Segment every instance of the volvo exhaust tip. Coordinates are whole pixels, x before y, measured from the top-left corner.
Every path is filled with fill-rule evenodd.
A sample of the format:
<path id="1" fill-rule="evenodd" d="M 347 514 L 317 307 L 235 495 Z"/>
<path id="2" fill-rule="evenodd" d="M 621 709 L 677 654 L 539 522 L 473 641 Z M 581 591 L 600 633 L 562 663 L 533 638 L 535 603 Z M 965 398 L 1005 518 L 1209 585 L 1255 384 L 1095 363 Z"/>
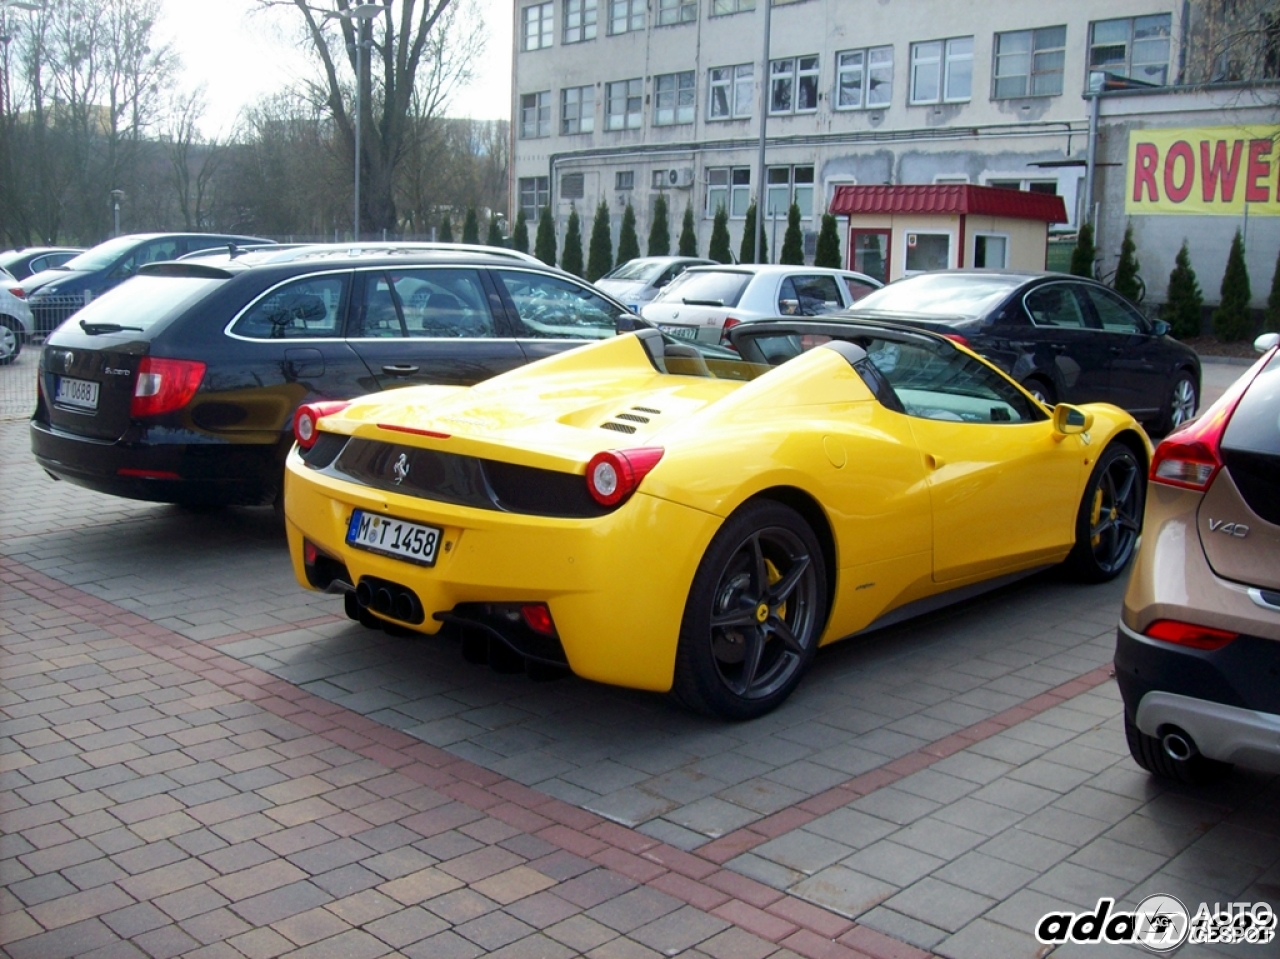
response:
<path id="1" fill-rule="evenodd" d="M 1161 744 L 1164 751 L 1169 758 L 1178 762 L 1187 762 L 1199 753 L 1191 737 L 1181 730 L 1173 729 L 1166 732 L 1161 738 Z"/>

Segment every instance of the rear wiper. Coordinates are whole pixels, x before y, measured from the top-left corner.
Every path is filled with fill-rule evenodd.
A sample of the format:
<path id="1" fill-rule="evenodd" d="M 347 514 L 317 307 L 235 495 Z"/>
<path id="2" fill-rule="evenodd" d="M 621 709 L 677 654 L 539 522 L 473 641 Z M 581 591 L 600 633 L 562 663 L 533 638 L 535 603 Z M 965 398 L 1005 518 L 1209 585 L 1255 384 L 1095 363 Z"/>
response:
<path id="1" fill-rule="evenodd" d="M 116 333 L 128 330 L 142 332 L 144 328 L 133 326 L 128 326 L 112 323 L 92 323 L 81 320 L 79 324 L 83 331 L 92 335 L 110 333 Z"/>
<path id="2" fill-rule="evenodd" d="M 686 305 L 696 305 L 703 306 L 722 307 L 725 305 L 723 299 L 703 299 L 685 298 L 681 301 Z"/>

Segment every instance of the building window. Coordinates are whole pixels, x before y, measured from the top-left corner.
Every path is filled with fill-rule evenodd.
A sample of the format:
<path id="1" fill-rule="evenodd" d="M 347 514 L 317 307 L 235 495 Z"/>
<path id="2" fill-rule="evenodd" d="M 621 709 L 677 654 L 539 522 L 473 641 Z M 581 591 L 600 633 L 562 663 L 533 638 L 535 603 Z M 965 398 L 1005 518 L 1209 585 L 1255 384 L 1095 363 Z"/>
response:
<path id="1" fill-rule="evenodd" d="M 973 47 L 973 36 L 911 44 L 911 82 L 910 103 L 958 102 L 970 100 L 971 95 Z"/>
<path id="2" fill-rule="evenodd" d="M 631 31 L 640 31 L 645 29 L 646 0 L 609 0 L 609 33 L 613 35 L 625 33 Z"/>
<path id="3" fill-rule="evenodd" d="M 616 171 L 615 176 L 615 190 L 621 192 L 633 191 L 635 182 L 634 171 L 628 170 L 626 171 Z"/>
<path id="4" fill-rule="evenodd" d="M 756 7 L 756 0 L 712 0 L 712 16 L 727 15 L 742 12 L 754 11 Z"/>
<path id="5" fill-rule="evenodd" d="M 693 71 L 655 76 L 655 97 L 654 126 L 660 126 L 693 123 L 695 116 L 695 75 Z"/>
<path id="6" fill-rule="evenodd" d="M 519 178 L 518 185 L 519 208 L 525 215 L 527 221 L 533 222 L 537 220 L 542 210 L 549 205 L 549 177 Z"/>
<path id="7" fill-rule="evenodd" d="M 723 120 L 750 117 L 752 113 L 753 98 L 753 64 L 743 64 L 731 67 L 713 68 L 710 71 L 708 117 L 712 120 Z"/>
<path id="8" fill-rule="evenodd" d="M 769 167 L 766 171 L 767 189 L 766 193 L 765 216 L 786 219 L 793 201 L 799 208 L 801 218 L 807 220 L 813 217 L 814 168 L 810 165 L 794 166 Z"/>
<path id="9" fill-rule="evenodd" d="M 993 234 L 976 234 L 975 239 L 973 268 L 1004 269 L 1008 267 L 1007 256 L 1008 236 Z"/>
<path id="10" fill-rule="evenodd" d="M 995 47 L 994 98 L 1061 95 L 1063 91 L 1066 31 L 1066 25 L 1031 30 L 997 34 Z"/>
<path id="11" fill-rule="evenodd" d="M 719 207 L 723 206 L 731 218 L 744 218 L 750 202 L 751 171 L 749 167 L 721 167 L 706 169 L 707 185 L 705 216 L 712 219 Z"/>
<path id="12" fill-rule="evenodd" d="M 1019 190 L 1050 195 L 1057 195 L 1058 183 L 1056 179 L 1044 180 L 1022 179 L 989 179 L 985 185 L 999 189 Z"/>
<path id="13" fill-rule="evenodd" d="M 561 124 L 560 131 L 562 135 L 570 135 L 594 132 L 594 86 L 586 86 L 563 89 L 561 95 Z"/>
<path id="14" fill-rule="evenodd" d="M 581 200 L 585 195 L 585 173 L 577 172 L 562 175 L 560 187 L 560 199 L 565 200 Z"/>
<path id="15" fill-rule="evenodd" d="M 946 269 L 950 267 L 950 251 L 951 235 L 947 234 L 910 232 L 906 234 L 905 272 L 910 273 Z"/>
<path id="16" fill-rule="evenodd" d="M 569 44 L 595 39 L 597 34 L 598 0 L 564 0 L 564 43 Z"/>
<path id="17" fill-rule="evenodd" d="M 1167 84 L 1171 42 L 1171 13 L 1132 18 L 1098 21 L 1091 24 L 1089 66 L 1091 70 L 1100 70 L 1116 75 L 1156 85 Z"/>
<path id="18" fill-rule="evenodd" d="M 545 2 L 526 6 L 523 10 L 523 50 L 528 51 L 551 47 L 553 42 L 553 2 Z"/>
<path id="19" fill-rule="evenodd" d="M 814 56 L 772 61 L 770 65 L 770 100 L 769 111 L 771 115 L 812 112 L 817 109 L 819 58 Z"/>
<path id="20" fill-rule="evenodd" d="M 627 129 L 638 129 L 642 126 L 643 79 L 638 78 L 630 80 L 606 83 L 606 106 L 605 129 L 611 131 Z"/>
<path id="21" fill-rule="evenodd" d="M 521 106 L 520 138 L 527 139 L 551 136 L 551 95 L 550 91 L 536 93 L 521 95 Z"/>
<path id="22" fill-rule="evenodd" d="M 658 7 L 658 25 L 668 25 L 695 21 L 697 14 L 697 0 L 659 0 Z"/>
<path id="23" fill-rule="evenodd" d="M 836 109 L 878 109 L 890 106 L 892 90 L 893 49 L 890 45 L 862 50 L 843 51 L 837 55 L 837 88 Z"/>

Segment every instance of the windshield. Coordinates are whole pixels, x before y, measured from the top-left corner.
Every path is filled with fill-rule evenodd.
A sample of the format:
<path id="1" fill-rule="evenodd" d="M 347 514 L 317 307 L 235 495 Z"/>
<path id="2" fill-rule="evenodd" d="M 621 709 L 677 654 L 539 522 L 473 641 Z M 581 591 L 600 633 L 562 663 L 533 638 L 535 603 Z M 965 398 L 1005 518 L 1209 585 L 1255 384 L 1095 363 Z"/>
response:
<path id="1" fill-rule="evenodd" d="M 1022 276 L 939 273 L 917 275 L 901 279 L 869 294 L 858 301 L 854 309 L 859 312 L 870 310 L 944 316 L 978 317 L 986 314 L 1026 280 Z"/>
<path id="2" fill-rule="evenodd" d="M 667 266 L 667 262 L 658 262 L 636 259 L 629 262 L 619 267 L 605 278 L 612 280 L 621 280 L 648 283 L 657 278 Z"/>
<path id="3" fill-rule="evenodd" d="M 670 302 L 678 302 L 736 306 L 753 274 L 729 271 L 709 270 L 691 270 L 683 273 L 669 284 L 655 299 Z"/>
<path id="4" fill-rule="evenodd" d="M 92 248 L 66 262 L 60 269 L 73 270 L 96 271 L 104 269 L 109 266 L 117 259 L 138 244 L 138 238 L 134 236 L 124 236 L 107 241 Z"/>
<path id="5" fill-rule="evenodd" d="M 182 310 L 225 280 L 194 277 L 140 276 L 131 279 L 91 302 L 75 314 L 74 321 L 86 324 L 113 324 L 133 330 L 146 330 L 161 320 Z"/>

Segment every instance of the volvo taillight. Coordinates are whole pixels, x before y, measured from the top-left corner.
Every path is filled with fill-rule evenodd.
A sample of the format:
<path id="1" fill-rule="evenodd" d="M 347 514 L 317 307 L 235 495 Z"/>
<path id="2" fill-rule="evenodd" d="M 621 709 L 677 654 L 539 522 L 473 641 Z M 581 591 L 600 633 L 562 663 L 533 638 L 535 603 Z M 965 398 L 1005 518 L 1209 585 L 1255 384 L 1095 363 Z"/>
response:
<path id="1" fill-rule="evenodd" d="M 1159 620 L 1152 623 L 1145 631 L 1145 635 L 1151 638 L 1185 647 L 1208 651 L 1216 650 L 1221 648 L 1238 638 L 1238 633 L 1198 625 L 1174 620 Z"/>
<path id="2" fill-rule="evenodd" d="M 144 356 L 140 361 L 134 392 L 130 405 L 130 417 L 138 418 L 160 415 L 180 409 L 188 404 L 197 391 L 202 381 L 206 368 L 204 362 Z"/>
<path id="3" fill-rule="evenodd" d="M 627 499 L 645 477 L 660 462 L 665 450 L 660 447 L 599 452 L 588 463 L 586 477 L 589 494 L 601 505 L 611 507 L 618 505 Z"/>

